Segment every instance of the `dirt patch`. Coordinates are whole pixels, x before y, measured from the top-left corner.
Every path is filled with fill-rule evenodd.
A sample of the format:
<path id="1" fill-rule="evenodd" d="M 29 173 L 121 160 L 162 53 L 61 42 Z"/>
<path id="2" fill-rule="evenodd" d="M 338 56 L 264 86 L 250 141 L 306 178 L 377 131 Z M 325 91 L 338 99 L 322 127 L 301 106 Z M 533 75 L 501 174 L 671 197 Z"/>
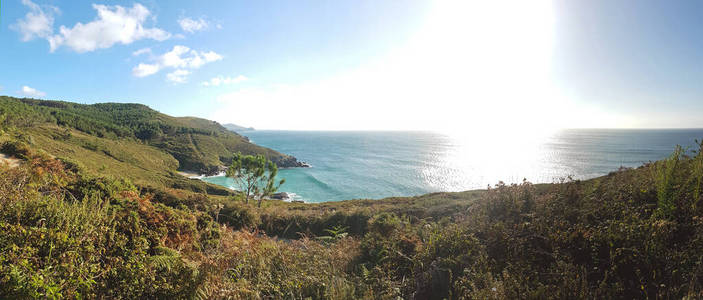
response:
<path id="1" fill-rule="evenodd" d="M 5 163 L 6 163 L 11 167 L 16 167 L 20 165 L 21 160 L 7 155 L 6 154 L 0 153 L 0 164 Z"/>

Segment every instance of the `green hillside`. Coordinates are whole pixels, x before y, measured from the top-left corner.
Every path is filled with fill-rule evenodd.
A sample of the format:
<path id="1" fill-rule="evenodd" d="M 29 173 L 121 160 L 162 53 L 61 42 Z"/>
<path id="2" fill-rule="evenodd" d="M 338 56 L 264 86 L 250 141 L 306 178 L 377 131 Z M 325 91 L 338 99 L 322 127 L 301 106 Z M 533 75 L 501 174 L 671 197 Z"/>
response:
<path id="1" fill-rule="evenodd" d="M 381 199 L 308 204 L 265 201 L 261 208 L 245 204 L 241 196 L 228 190 L 178 175 L 175 171 L 190 159 L 208 168 L 206 158 L 247 144 L 255 150 L 270 151 L 247 143 L 234 133 L 221 133 L 219 124 L 196 118 L 172 118 L 137 104 L 107 104 L 87 105 L 3 97 L 0 104 L 0 183 L 0 299 L 50 298 L 203 299 L 596 299 L 703 298 L 703 147 L 687 153 L 678 147 L 669 158 L 633 169 L 615 170 L 606 176 L 584 181 L 568 179 L 556 184 L 498 184 L 486 190 Z M 221 147 L 211 151 L 197 147 Z"/>
<path id="2" fill-rule="evenodd" d="M 6 126 L 17 126 L 31 130 L 37 127 L 48 127 L 57 126 L 67 131 L 76 130 L 87 135 L 106 140 L 119 141 L 123 143 L 143 144 L 160 150 L 169 154 L 178 161 L 177 169 L 205 173 L 217 172 L 219 167 L 230 163 L 232 152 L 241 152 L 245 154 L 263 154 L 281 167 L 295 167 L 300 165 L 295 158 L 251 143 L 245 138 L 225 128 L 216 122 L 194 117 L 173 117 L 158 112 L 144 105 L 138 104 L 106 103 L 86 105 L 60 101 L 49 101 L 30 99 L 21 99 L 2 96 L 0 100 L 0 121 Z"/>

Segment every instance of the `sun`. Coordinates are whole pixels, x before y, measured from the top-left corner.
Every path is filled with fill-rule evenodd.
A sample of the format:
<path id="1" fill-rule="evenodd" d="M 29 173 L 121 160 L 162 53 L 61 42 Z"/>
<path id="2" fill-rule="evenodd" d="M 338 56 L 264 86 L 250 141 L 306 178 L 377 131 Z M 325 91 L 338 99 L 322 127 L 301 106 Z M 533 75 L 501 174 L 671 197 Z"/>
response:
<path id="1" fill-rule="evenodd" d="M 467 134 L 505 133 L 513 131 L 536 132 L 551 131 L 568 123 L 572 111 L 553 86 L 550 76 L 553 38 L 553 19 L 551 1 L 436 1 L 421 22 L 420 29 L 407 40 L 374 60 L 328 78 L 295 84 L 236 91 L 217 99 L 227 107 L 212 117 L 221 121 L 229 110 L 255 110 L 262 103 L 278 108 L 272 112 L 271 125 L 257 125 L 261 128 L 273 128 L 284 119 L 286 129 L 316 129 L 323 128 L 333 130 L 355 129 L 368 130 L 426 130 Z M 289 118 L 289 112 L 298 111 L 304 107 L 306 118 Z M 258 124 L 267 120 L 252 115 L 249 124 Z"/>
<path id="2" fill-rule="evenodd" d="M 431 122 L 443 127 L 443 131 L 510 131 L 514 129 L 551 130 L 561 125 L 564 108 L 551 82 L 550 75 L 553 38 L 553 23 L 551 1 L 437 1 L 431 11 L 422 30 L 416 35 L 405 51 L 417 73 L 434 75 L 420 89 L 433 91 L 434 99 L 420 99 L 440 108 L 435 112 L 436 118 Z"/>

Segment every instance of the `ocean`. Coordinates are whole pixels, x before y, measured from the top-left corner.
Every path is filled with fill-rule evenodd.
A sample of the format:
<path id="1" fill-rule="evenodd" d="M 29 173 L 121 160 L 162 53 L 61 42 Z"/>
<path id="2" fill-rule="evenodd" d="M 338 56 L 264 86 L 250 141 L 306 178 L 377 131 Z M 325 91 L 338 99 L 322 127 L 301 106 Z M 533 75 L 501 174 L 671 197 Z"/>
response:
<path id="1" fill-rule="evenodd" d="M 539 135 L 520 133 L 509 135 L 487 135 L 475 137 L 428 132 L 277 131 L 247 131 L 242 133 L 255 143 L 291 155 L 310 164 L 312 168 L 281 169 L 278 176 L 287 180 L 279 190 L 294 194 L 294 199 L 310 202 L 338 201 L 352 199 L 376 199 L 393 196 L 410 196 L 442 191 L 460 191 L 485 188 L 498 182 L 517 183 L 525 179 L 534 183 L 557 182 L 563 178 L 586 179 L 604 175 L 621 167 L 637 167 L 646 162 L 660 160 L 670 155 L 676 145 L 697 149 L 695 139 L 703 139 L 703 129 L 620 130 L 610 129 L 570 129 Z M 202 180 L 232 188 L 233 180 L 222 176 L 213 176 Z"/>

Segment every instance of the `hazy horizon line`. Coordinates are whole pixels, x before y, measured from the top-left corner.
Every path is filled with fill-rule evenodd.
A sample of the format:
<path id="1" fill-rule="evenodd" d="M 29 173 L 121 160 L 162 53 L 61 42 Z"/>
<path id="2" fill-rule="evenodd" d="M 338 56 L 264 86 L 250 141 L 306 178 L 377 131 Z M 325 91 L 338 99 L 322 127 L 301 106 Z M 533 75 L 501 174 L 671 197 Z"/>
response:
<path id="1" fill-rule="evenodd" d="M 269 128 L 259 129 L 254 126 L 245 126 L 236 124 L 239 126 L 247 128 L 254 128 L 249 130 L 241 130 L 244 131 L 302 131 L 325 132 L 422 132 L 445 133 L 447 131 L 427 129 L 429 130 L 415 129 L 271 129 Z M 553 131 L 568 130 L 703 130 L 703 127 L 569 127 L 567 128 L 559 128 L 553 129 Z M 234 124 L 232 123 L 220 123 L 223 124 Z"/>

